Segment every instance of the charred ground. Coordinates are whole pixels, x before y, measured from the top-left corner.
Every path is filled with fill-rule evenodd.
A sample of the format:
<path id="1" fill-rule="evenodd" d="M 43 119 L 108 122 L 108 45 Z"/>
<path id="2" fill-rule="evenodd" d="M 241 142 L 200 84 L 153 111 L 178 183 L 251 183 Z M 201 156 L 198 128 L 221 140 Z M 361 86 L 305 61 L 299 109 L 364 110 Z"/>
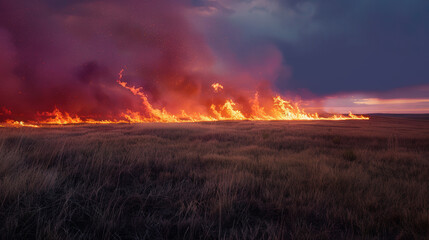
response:
<path id="1" fill-rule="evenodd" d="M 184 239 L 219 239 L 358 238 L 428 238 L 429 231 L 429 121 L 423 118 L 419 119 L 404 117 L 374 116 L 368 121 L 338 121 L 216 122 L 211 123 L 86 125 L 55 127 L 38 129 L 22 128 L 16 129 L 0 128 L 0 236 L 5 238 L 72 239 L 110 238 L 115 239 L 161 239 L 165 238 Z"/>

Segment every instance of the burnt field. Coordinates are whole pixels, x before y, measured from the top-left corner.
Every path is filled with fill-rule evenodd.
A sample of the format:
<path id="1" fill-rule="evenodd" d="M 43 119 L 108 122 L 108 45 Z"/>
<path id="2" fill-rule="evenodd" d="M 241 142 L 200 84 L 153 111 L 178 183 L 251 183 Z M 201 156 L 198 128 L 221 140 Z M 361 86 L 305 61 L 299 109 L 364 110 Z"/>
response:
<path id="1" fill-rule="evenodd" d="M 6 239 L 92 239 L 96 238 L 113 239 L 349 239 L 357 238 L 420 239 L 429 238 L 429 120 L 424 118 L 374 116 L 368 121 L 325 121 L 223 122 L 167 124 L 151 124 L 83 125 L 40 128 L 0 128 L 0 237 Z"/>

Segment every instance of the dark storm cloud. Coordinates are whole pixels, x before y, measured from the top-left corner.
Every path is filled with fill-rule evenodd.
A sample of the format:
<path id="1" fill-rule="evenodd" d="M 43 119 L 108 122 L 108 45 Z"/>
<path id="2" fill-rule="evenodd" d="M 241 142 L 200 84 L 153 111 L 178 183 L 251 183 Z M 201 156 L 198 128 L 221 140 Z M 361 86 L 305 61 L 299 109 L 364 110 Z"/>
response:
<path id="1" fill-rule="evenodd" d="M 355 1 L 351 0 L 338 1 L 258 0 L 241 1 L 237 0 L 217 0 L 216 3 L 231 12 L 228 16 L 220 15 L 220 21 L 225 21 L 236 30 L 226 32 L 232 39 L 237 38 L 236 31 L 241 32 L 235 48 L 238 55 L 241 55 L 240 49 L 251 49 L 255 45 L 271 43 L 283 54 L 284 64 L 292 68 L 292 77 L 279 75 L 276 85 L 279 89 L 289 90 L 306 89 L 321 95 L 345 91 L 375 91 L 428 83 L 429 76 L 427 65 L 429 57 L 429 1 L 421 0 L 402 1 L 398 0 L 389 1 L 385 0 L 376 1 L 370 0 Z M 199 0 L 198 6 L 205 2 L 213 6 L 213 1 Z"/>
<path id="2" fill-rule="evenodd" d="M 294 70 L 294 81 L 288 84 L 277 84 L 283 87 L 308 87 L 313 91 L 321 94 L 342 91 L 351 91 L 382 90 L 428 83 L 429 75 L 426 64 L 429 59 L 429 5 L 429 1 L 340 1 L 325 1 L 318 3 L 314 21 L 319 23 L 323 30 L 313 35 L 306 36 L 297 44 L 280 43 L 283 52 Z"/>

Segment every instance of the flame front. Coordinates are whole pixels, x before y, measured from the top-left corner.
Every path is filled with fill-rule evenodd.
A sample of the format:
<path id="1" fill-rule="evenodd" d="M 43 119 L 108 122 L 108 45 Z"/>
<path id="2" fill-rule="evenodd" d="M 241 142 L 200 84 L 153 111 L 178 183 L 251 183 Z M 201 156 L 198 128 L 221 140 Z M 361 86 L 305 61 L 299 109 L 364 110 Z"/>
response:
<path id="1" fill-rule="evenodd" d="M 123 81 L 123 74 L 124 70 L 121 69 L 117 83 L 121 86 L 129 91 L 135 96 L 140 98 L 141 102 L 141 106 L 144 112 L 136 111 L 128 109 L 123 112 L 118 119 L 97 120 L 90 118 L 85 118 L 70 114 L 66 112 L 61 112 L 57 107 L 51 112 L 38 113 L 38 117 L 43 118 L 43 120 L 26 122 L 11 120 L 6 120 L 0 127 L 37 127 L 49 125 L 82 124 L 103 124 L 126 123 L 167 122 L 193 122 L 208 121 L 231 120 L 246 120 L 261 121 L 284 120 L 368 120 L 368 117 L 355 115 L 350 112 L 347 116 L 341 115 L 335 115 L 327 117 L 320 117 L 318 113 L 306 113 L 297 103 L 293 103 L 284 99 L 280 96 L 272 97 L 271 104 L 263 106 L 261 105 L 258 92 L 255 93 L 253 98 L 249 99 L 250 112 L 243 112 L 243 106 L 236 103 L 231 99 L 225 99 L 223 104 L 218 104 L 212 103 L 207 109 L 205 113 L 197 112 L 190 113 L 182 110 L 177 114 L 173 114 L 169 112 L 164 108 L 157 108 L 152 105 L 141 87 L 130 86 L 127 82 Z M 211 86 L 217 95 L 225 87 L 219 83 L 213 83 Z"/>

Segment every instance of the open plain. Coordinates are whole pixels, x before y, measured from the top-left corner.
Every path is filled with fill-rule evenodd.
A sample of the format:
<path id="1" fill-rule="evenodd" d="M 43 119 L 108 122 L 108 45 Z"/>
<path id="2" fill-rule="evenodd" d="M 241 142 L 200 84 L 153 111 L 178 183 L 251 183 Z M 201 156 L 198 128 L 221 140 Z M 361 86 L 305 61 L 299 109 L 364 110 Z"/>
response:
<path id="1" fill-rule="evenodd" d="M 382 116 L 373 116 L 367 121 L 275 121 L 271 122 L 233 121 L 229 122 L 173 123 L 53 126 L 42 128 L 0 128 L 0 237 L 7 239 L 172 239 L 370 239 L 374 238 L 395 239 L 429 239 L 429 120 L 423 117 L 419 118 Z"/>

